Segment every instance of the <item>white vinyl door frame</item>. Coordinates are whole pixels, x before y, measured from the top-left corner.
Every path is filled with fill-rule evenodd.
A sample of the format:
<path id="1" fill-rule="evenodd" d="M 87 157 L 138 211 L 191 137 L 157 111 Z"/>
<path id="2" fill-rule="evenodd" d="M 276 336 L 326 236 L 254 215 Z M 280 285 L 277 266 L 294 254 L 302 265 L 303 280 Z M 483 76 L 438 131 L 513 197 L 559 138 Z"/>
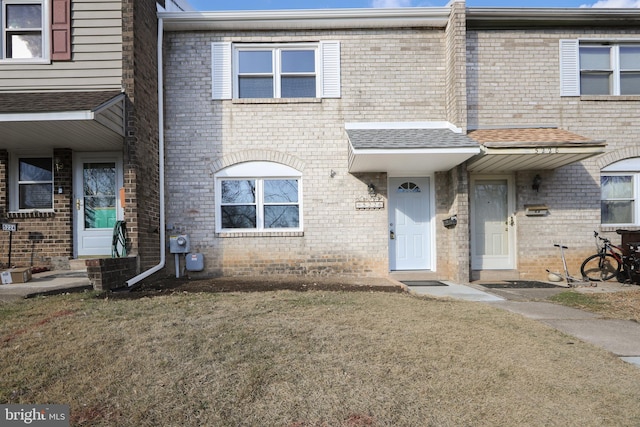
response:
<path id="1" fill-rule="evenodd" d="M 471 177 L 469 194 L 470 202 L 470 232 L 471 266 L 473 270 L 511 270 L 516 268 L 516 232 L 515 211 L 516 205 L 514 175 L 477 175 Z M 478 221 L 482 211 L 477 205 L 478 201 L 475 194 L 477 182 L 490 182 L 497 183 L 504 182 L 506 185 L 506 202 L 507 206 L 504 212 L 503 224 L 506 235 L 506 253 L 498 254 L 485 255 L 486 249 L 482 249 L 479 245 L 485 245 L 485 242 L 479 242 L 479 238 Z M 490 200 L 486 199 L 481 203 L 501 203 L 501 200 Z"/>
<path id="2" fill-rule="evenodd" d="M 83 257 L 111 256 L 111 250 L 113 231 L 112 227 L 88 229 L 85 225 L 84 165 L 92 163 L 96 164 L 115 163 L 115 180 L 114 184 L 115 198 L 115 208 L 116 220 L 124 220 L 124 210 L 119 195 L 119 191 L 124 185 L 122 154 L 117 152 L 75 152 L 73 158 L 73 202 L 72 206 L 74 226 L 74 258 Z M 90 245 L 82 243 L 91 241 Z"/>
<path id="3" fill-rule="evenodd" d="M 432 176 L 388 176 L 388 200 L 389 204 L 388 213 L 389 271 L 416 270 L 435 271 L 436 267 L 435 221 L 435 195 L 434 180 Z M 425 227 L 425 244 L 423 248 L 426 256 L 423 263 L 418 266 L 414 265 L 407 268 L 398 262 L 396 246 L 397 242 L 395 234 L 397 230 L 396 217 L 396 194 L 397 186 L 407 182 L 415 182 L 425 187 L 421 193 L 425 195 L 426 209 L 425 215 L 428 223 Z"/>

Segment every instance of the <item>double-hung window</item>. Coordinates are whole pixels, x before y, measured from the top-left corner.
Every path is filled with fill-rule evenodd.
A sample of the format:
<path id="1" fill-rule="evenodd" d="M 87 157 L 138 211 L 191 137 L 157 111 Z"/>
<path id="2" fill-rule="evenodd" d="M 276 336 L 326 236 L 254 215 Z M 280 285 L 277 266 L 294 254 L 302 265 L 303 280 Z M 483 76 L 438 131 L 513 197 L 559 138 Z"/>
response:
<path id="1" fill-rule="evenodd" d="M 13 210 L 44 210 L 53 208 L 53 159 L 50 157 L 18 157 L 16 161 L 14 177 L 16 177 L 14 188 L 17 190 L 11 204 Z"/>
<path id="2" fill-rule="evenodd" d="M 340 82 L 340 43 L 336 41 L 321 41 L 309 43 L 283 43 L 271 44 L 216 42 L 212 43 L 212 98 L 218 100 L 229 99 L 294 98 L 337 98 L 341 97 Z"/>
<path id="3" fill-rule="evenodd" d="M 0 14 L 2 26 L 2 59 L 19 59 L 24 60 L 45 58 L 47 23 L 46 0 L 0 0 Z"/>
<path id="4" fill-rule="evenodd" d="M 284 165 L 268 162 L 248 162 L 227 168 L 216 175 L 216 228 L 218 232 L 257 231 L 302 231 L 301 202 L 301 178 L 300 173 L 291 168 Z"/>
<path id="5" fill-rule="evenodd" d="M 640 200 L 640 159 L 635 158 L 621 161 L 613 164 L 605 168 L 601 171 L 601 220 L 602 224 L 611 225 L 640 225 L 640 213 L 638 209 L 638 200 Z"/>
<path id="6" fill-rule="evenodd" d="M 315 98 L 318 91 L 316 80 L 317 49 L 313 46 L 303 46 L 297 45 L 293 47 L 274 47 L 270 48 L 252 47 L 240 47 L 236 48 L 237 62 L 237 98 Z"/>
<path id="7" fill-rule="evenodd" d="M 636 41 L 610 43 L 572 40 L 561 40 L 561 90 L 563 96 L 596 95 L 609 95 L 613 96 L 634 95 L 640 95 L 640 40 Z"/>

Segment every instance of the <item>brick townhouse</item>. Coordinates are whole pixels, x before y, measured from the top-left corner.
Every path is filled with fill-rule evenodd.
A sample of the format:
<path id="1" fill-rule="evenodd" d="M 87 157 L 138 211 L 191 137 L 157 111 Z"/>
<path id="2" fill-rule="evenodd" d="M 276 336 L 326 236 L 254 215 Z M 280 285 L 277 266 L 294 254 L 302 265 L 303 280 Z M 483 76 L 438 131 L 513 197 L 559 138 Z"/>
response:
<path id="1" fill-rule="evenodd" d="M 158 263 L 160 254 L 159 229 L 159 211 L 157 57 L 157 6 L 179 11 L 179 6 L 172 1 L 130 0 L 0 0 L 1 31 L 0 37 L 0 217 L 8 230 L 16 225 L 17 231 L 0 233 L 0 263 L 6 268 L 11 254 L 11 266 L 60 269 L 69 268 L 70 259 L 111 258 L 114 228 L 117 221 L 123 221 L 128 235 L 128 256 L 123 263 L 130 274 Z"/>
<path id="2" fill-rule="evenodd" d="M 570 267 L 575 273 L 582 258 L 594 251 L 593 230 L 616 237 L 616 228 L 634 229 L 640 225 L 637 202 L 640 174 L 637 119 L 640 96 L 640 10 L 466 8 L 464 1 L 454 1 L 444 8 L 159 13 L 163 29 L 164 140 L 166 159 L 166 230 L 172 235 L 188 235 L 192 251 L 204 254 L 204 275 L 335 274 L 446 279 L 464 282 L 481 279 L 546 279 L 546 268 L 559 269 L 560 258 L 554 243 L 567 244 Z"/>

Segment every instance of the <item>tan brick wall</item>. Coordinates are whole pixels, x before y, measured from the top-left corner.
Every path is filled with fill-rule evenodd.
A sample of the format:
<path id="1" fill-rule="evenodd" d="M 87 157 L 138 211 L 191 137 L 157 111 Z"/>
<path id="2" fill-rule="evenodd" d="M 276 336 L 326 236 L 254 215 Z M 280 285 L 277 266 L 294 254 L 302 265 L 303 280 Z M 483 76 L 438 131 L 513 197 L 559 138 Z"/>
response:
<path id="1" fill-rule="evenodd" d="M 636 124 L 640 97 L 598 99 L 594 98 L 560 97 L 559 68 L 559 40 L 567 38 L 597 38 L 608 39 L 638 37 L 640 31 L 632 30 L 611 31 L 591 29 L 583 31 L 546 30 L 469 31 L 467 35 L 467 78 L 469 107 L 468 118 L 470 128 L 485 128 L 511 126 L 557 126 L 594 139 L 608 141 L 607 154 L 552 171 L 520 171 L 516 173 L 518 269 L 522 278 L 541 279 L 546 277 L 546 268 L 561 270 L 560 254 L 553 244 L 561 242 L 570 248 L 567 252 L 570 271 L 578 276 L 581 261 L 595 250 L 593 230 L 604 231 L 614 241 L 621 241 L 613 229 L 600 227 L 600 169 L 613 161 L 640 155 L 640 151 L 636 148 L 640 139 L 640 129 Z M 528 217 L 524 215 L 524 204 L 547 204 L 551 213 L 545 217 Z M 535 174 L 541 174 L 542 182 L 539 192 L 532 191 L 531 184 Z"/>
<path id="2" fill-rule="evenodd" d="M 214 33 L 167 34 L 165 60 L 167 171 L 167 225 L 171 233 L 190 233 L 192 248 L 205 254 L 206 274 L 352 274 L 378 276 L 388 273 L 388 209 L 386 173 L 353 175 L 348 172 L 348 140 L 343 126 L 348 122 L 412 121 L 446 120 L 444 30 L 391 29 L 384 30 L 277 33 L 267 37 L 261 33 L 245 33 L 227 37 Z M 339 40 L 341 45 L 342 98 L 307 103 L 273 102 L 254 104 L 211 100 L 211 42 L 221 40 L 239 42 L 270 42 Z M 241 161 L 274 159 L 302 171 L 304 233 L 284 237 L 265 235 L 250 237 L 216 236 L 215 229 L 214 173 L 222 167 Z M 359 211 L 355 209 L 355 201 L 366 196 L 368 183 L 373 183 L 385 202 L 384 210 Z M 174 269 L 171 255 L 168 270 Z"/>

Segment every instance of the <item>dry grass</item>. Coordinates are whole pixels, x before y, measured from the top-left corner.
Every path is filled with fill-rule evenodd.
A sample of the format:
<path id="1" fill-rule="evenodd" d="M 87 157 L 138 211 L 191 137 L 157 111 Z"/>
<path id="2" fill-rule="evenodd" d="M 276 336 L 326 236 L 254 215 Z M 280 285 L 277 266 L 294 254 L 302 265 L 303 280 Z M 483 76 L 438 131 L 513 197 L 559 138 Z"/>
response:
<path id="1" fill-rule="evenodd" d="M 564 292 L 551 298 L 554 301 L 562 304 L 596 313 L 608 318 L 630 320 L 640 322 L 640 289 L 635 288 L 625 291 L 597 293 L 581 293 L 573 291 Z"/>
<path id="2" fill-rule="evenodd" d="M 271 426 L 299 427 L 320 426 L 563 426 L 640 425 L 640 370 L 604 351 L 571 338 L 534 321 L 477 303 L 429 300 L 401 294 L 283 291 L 267 293 L 181 294 L 136 300 L 102 300 L 74 295 L 43 298 L 0 307 L 0 403 L 53 403 L 70 404 L 73 425 L 110 426 Z"/>

